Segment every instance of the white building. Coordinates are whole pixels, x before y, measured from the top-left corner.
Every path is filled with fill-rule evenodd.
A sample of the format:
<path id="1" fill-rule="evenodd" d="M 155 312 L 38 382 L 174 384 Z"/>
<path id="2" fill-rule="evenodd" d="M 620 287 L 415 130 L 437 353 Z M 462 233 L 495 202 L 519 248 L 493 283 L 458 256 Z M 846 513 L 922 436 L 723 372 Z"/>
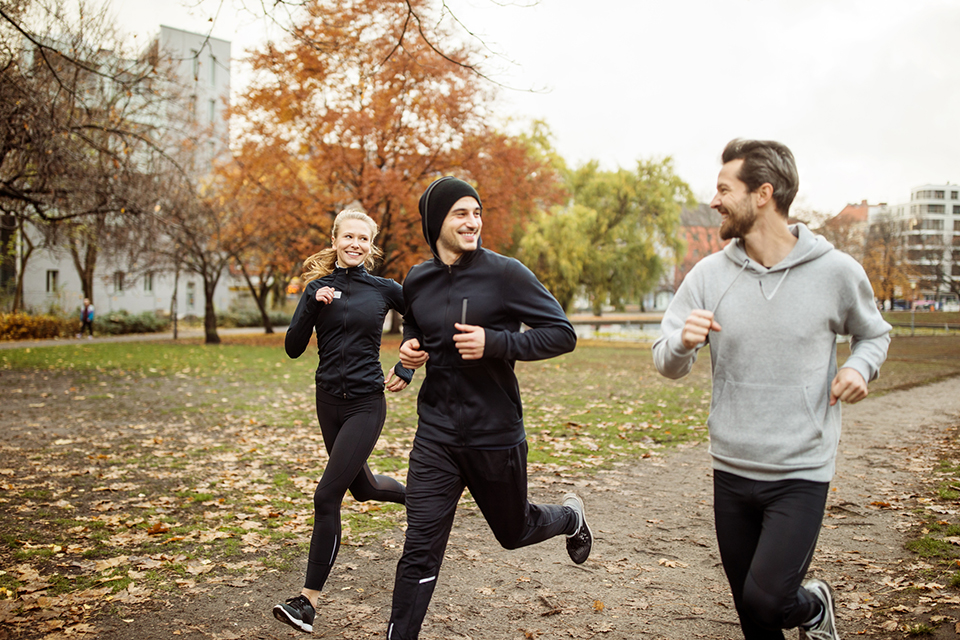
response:
<path id="1" fill-rule="evenodd" d="M 174 105 L 166 115 L 176 129 L 186 132 L 203 130 L 204 144 L 196 165 L 201 172 L 208 171 L 217 156 L 227 151 L 229 136 L 227 120 L 223 117 L 230 93 L 231 49 L 230 42 L 161 25 L 159 35 L 151 45 L 153 55 L 168 56 L 173 63 L 180 82 L 186 89 L 182 104 Z M 174 272 L 150 272 L 133 277 L 125 271 L 122 261 L 101 253 L 97 261 L 93 297 L 98 316 L 117 310 L 139 313 L 147 311 L 169 312 L 171 306 L 175 281 Z M 23 286 L 24 307 L 31 312 L 71 312 L 80 307 L 83 298 L 81 280 L 66 249 L 37 250 L 30 256 L 24 271 Z M 203 280 L 199 275 L 182 271 L 176 286 L 178 316 L 204 315 Z M 219 311 L 226 310 L 234 300 L 237 291 L 246 291 L 246 287 L 228 273 L 223 274 L 214 297 L 214 306 Z M 17 274 L 1 273 L 5 282 Z M 11 231 L 4 230 L 3 247 Z"/>
<path id="2" fill-rule="evenodd" d="M 906 261 L 915 267 L 917 274 L 917 295 L 932 300 L 956 303 L 956 289 L 951 293 L 948 281 L 960 282 L 960 185 L 948 184 L 926 184 L 911 189 L 910 202 L 893 206 L 891 212 L 894 218 L 900 222 L 902 235 L 906 245 Z"/>

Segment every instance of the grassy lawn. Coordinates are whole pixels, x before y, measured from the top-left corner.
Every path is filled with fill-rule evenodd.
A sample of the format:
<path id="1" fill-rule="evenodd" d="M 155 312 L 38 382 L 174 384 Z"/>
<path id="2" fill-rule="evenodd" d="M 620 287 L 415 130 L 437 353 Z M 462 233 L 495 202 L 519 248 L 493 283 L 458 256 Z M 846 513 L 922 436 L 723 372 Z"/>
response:
<path id="1" fill-rule="evenodd" d="M 327 460 L 314 411 L 315 346 L 296 361 L 285 357 L 282 335 L 228 336 L 219 347 L 186 340 L 179 343 L 84 343 L 0 351 L 0 390 L 7 401 L 0 443 L 0 563 L 0 601 L 28 597 L 42 589 L 70 600 L 76 610 L 108 598 L 135 602 L 156 590 L 192 588 L 199 581 L 250 581 L 258 572 L 301 567 L 312 524 L 312 492 Z M 531 473 L 576 477 L 643 457 L 658 456 L 681 443 L 705 440 L 710 395 L 709 352 L 705 350 L 690 376 L 677 382 L 662 379 L 653 368 L 649 345 L 581 342 L 573 353 L 544 362 L 516 363 L 525 405 Z M 880 379 L 870 386 L 873 394 L 914 386 L 960 373 L 960 336 L 895 337 Z M 388 420 L 370 463 L 374 470 L 403 480 L 416 424 L 416 397 L 422 372 L 407 391 L 388 395 Z M 344 503 L 344 543 L 362 547 L 403 523 L 400 506 L 355 502 L 348 496 Z M 382 358 L 385 368 L 395 363 L 398 341 L 386 338 Z M 848 346 L 840 344 L 841 362 Z"/>

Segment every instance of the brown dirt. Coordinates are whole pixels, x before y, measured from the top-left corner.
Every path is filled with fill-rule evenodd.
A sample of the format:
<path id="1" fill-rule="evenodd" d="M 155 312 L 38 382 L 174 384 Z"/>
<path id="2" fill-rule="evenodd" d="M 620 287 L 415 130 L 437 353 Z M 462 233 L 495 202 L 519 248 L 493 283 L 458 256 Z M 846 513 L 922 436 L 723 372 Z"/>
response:
<path id="1" fill-rule="evenodd" d="M 719 560 L 712 528 L 710 468 L 706 445 L 694 445 L 664 456 L 643 459 L 589 476 L 533 474 L 529 490 L 534 501 L 556 501 L 572 488 L 582 494 L 596 539 L 593 556 L 581 567 L 569 562 L 561 538 L 513 552 L 499 548 L 477 510 L 468 501 L 459 511 L 434 599 L 421 635 L 424 640 L 558 638 L 732 639 L 741 637 Z M 956 511 L 923 498 L 924 483 L 953 440 L 952 429 L 960 424 L 960 376 L 937 383 L 893 393 L 844 408 L 844 429 L 838 467 L 812 572 L 837 588 L 840 632 L 844 638 L 863 635 L 884 639 L 905 637 L 904 627 L 925 620 L 937 628 L 928 638 L 955 638 L 960 604 L 956 589 L 923 583 L 932 566 L 903 549 L 906 536 L 930 510 Z M 300 568 L 262 572 L 254 582 L 200 583 L 182 591 L 156 592 L 143 604 L 115 603 L 74 631 L 58 631 L 46 637 L 157 640 L 174 638 L 238 640 L 305 637 L 271 618 L 271 605 L 298 592 L 302 575 Z M 402 531 L 394 529 L 364 547 L 344 547 L 323 594 L 314 636 L 324 638 L 384 638 L 394 573 L 402 544 Z M 13 415 L 8 407 L 0 417 L 0 441 L 28 447 L 38 437 L 36 429 L 24 429 L 25 415 Z M 34 629 L 0 625 L 0 639 L 41 637 Z M 96 415 L 83 422 L 44 437 L 76 437 L 76 430 L 99 428 Z M 45 381 L 57 394 L 67 381 L 52 376 Z"/>

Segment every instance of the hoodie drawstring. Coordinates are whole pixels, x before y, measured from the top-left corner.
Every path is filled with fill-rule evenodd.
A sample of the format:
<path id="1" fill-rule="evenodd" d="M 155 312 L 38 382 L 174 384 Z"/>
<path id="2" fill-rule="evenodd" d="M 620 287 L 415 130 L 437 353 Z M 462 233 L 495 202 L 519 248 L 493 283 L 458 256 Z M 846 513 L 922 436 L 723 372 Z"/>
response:
<path id="1" fill-rule="evenodd" d="M 750 260 L 746 259 L 735 277 L 728 285 L 723 291 L 720 297 L 711 312 L 715 316 L 718 308 L 721 302 L 727 293 L 733 285 L 739 278 L 748 265 Z"/>
<path id="2" fill-rule="evenodd" d="M 761 292 L 764 297 L 767 301 L 771 301 L 786 278 L 791 268 L 787 268 L 784 272 L 778 283 L 769 296 L 767 296 L 763 289 L 762 280 L 760 280 L 760 284 Z"/>

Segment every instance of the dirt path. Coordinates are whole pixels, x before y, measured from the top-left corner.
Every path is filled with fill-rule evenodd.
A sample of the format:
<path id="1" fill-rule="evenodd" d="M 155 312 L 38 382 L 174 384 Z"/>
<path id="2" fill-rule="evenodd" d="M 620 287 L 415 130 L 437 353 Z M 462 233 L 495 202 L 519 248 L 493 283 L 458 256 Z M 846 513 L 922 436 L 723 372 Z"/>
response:
<path id="1" fill-rule="evenodd" d="M 582 567 L 571 564 L 559 539 L 517 551 L 499 549 L 478 511 L 468 505 L 459 512 L 437 588 L 421 637 L 425 640 L 559 638 L 735 639 L 741 637 L 719 560 L 712 528 L 710 468 L 706 446 L 699 444 L 660 458 L 650 458 L 587 478 L 532 475 L 530 492 L 537 501 L 556 501 L 573 486 L 584 496 L 596 541 L 592 557 Z M 920 474 L 934 467 L 947 429 L 960 424 L 960 377 L 846 406 L 838 469 L 812 571 L 831 582 L 837 590 L 842 637 L 902 638 L 904 621 L 922 613 L 957 620 L 960 600 L 952 597 L 952 608 L 922 595 L 909 606 L 903 606 L 904 573 L 925 568 L 903 549 L 904 531 L 918 522 Z M 304 637 L 271 619 L 270 606 L 299 590 L 300 571 L 268 573 L 252 584 L 208 585 L 187 594 L 132 607 L 119 605 L 113 614 L 97 619 L 96 637 L 106 639 L 217 638 L 226 640 Z M 402 543 L 401 532 L 393 532 L 374 545 L 343 549 L 324 593 L 314 636 L 324 638 L 384 638 L 395 567 Z M 950 623 L 929 638 L 957 638 Z"/>

